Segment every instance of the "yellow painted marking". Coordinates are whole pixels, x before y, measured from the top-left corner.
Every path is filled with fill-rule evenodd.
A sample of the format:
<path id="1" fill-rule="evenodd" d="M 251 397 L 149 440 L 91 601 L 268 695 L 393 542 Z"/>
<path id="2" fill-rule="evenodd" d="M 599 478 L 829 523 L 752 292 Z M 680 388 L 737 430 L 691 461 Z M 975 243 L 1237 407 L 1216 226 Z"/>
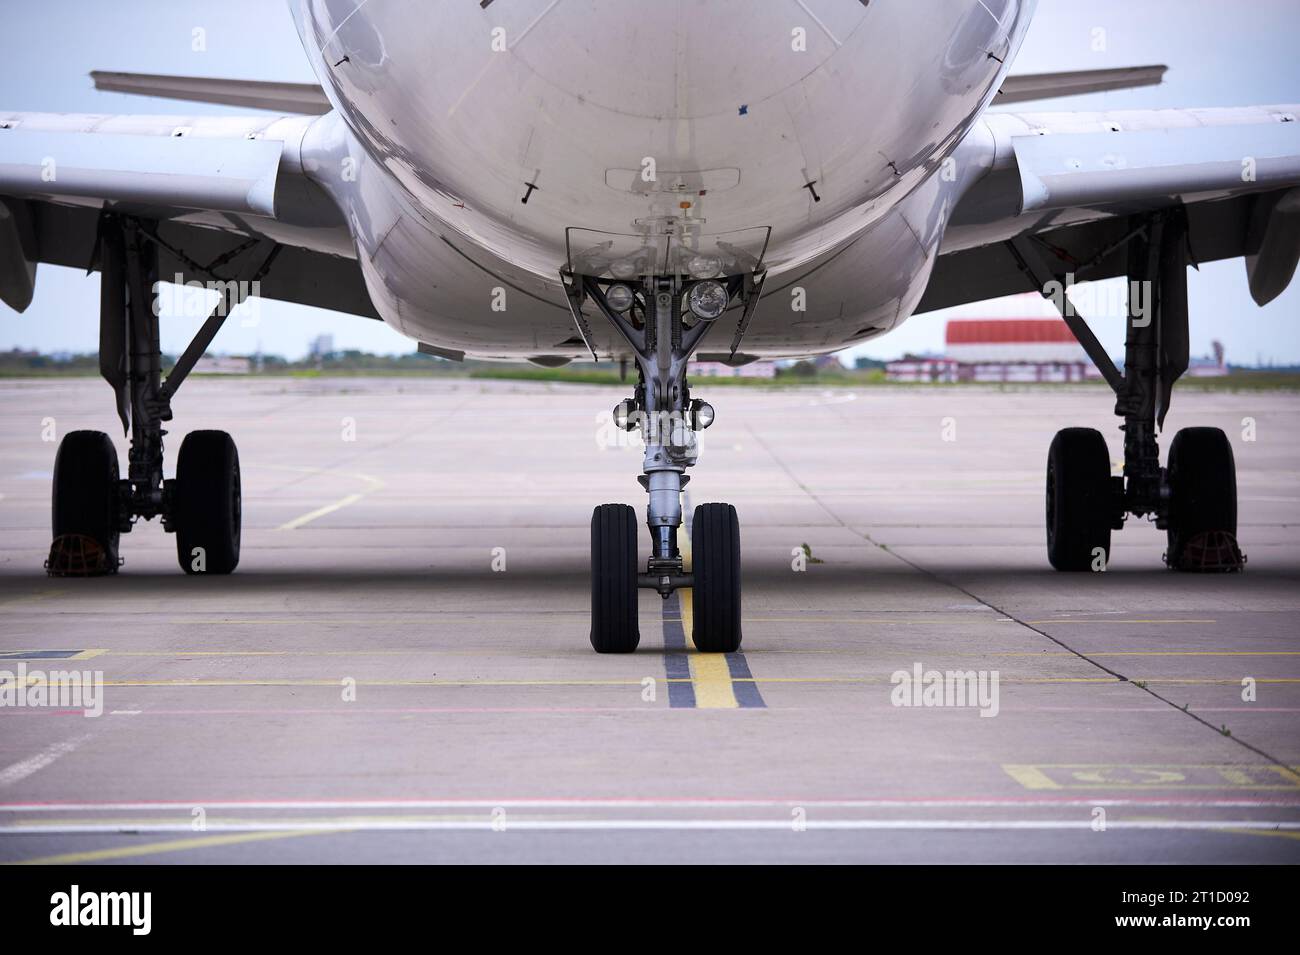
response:
<path id="1" fill-rule="evenodd" d="M 21 865 L 44 865 L 75 864 L 127 858 L 251 842 L 311 835 L 323 835 L 334 834 L 343 830 L 307 830 L 303 831 L 285 831 L 238 833 L 167 841 L 40 857 L 6 864 Z"/>
<path id="2" fill-rule="evenodd" d="M 356 685 L 378 687 L 441 687 L 612 686 L 640 686 L 640 679 L 607 679 L 603 680 L 567 679 L 543 680 L 520 679 L 514 680 L 501 679 L 429 680 L 408 679 L 404 680 L 359 680 Z M 162 680 L 104 680 L 104 686 L 147 687 L 328 686 L 339 687 L 338 679 L 195 679 Z M 833 676 L 728 678 L 731 682 L 864 685 L 889 684 L 891 679 L 884 675 L 877 677 Z M 1052 685 L 1057 684 L 1120 684 L 1115 677 L 1077 678 L 1003 678 L 1002 684 Z M 1177 681 L 1178 682 L 1227 683 L 1236 686 L 1238 681 Z M 667 679 L 671 682 L 692 682 L 684 677 Z M 705 656 L 725 661 L 725 655 L 710 654 Z M 1260 679 L 1260 683 L 1277 682 Z M 1157 683 L 1163 681 L 1151 680 L 1147 683 Z"/>
<path id="3" fill-rule="evenodd" d="M 1192 624 L 1209 625 L 1216 624 L 1218 620 L 1208 619 L 1118 619 L 1106 617 L 1092 617 L 1088 618 L 1054 618 L 1046 620 L 1031 620 L 1026 623 L 1033 625 L 1045 625 L 1062 623 L 1077 624 Z"/>
<path id="4" fill-rule="evenodd" d="M 641 686 L 641 679 L 571 680 L 359 680 L 355 685 L 377 687 L 459 687 L 596 686 Z M 341 682 L 336 679 L 178 679 L 174 680 L 105 680 L 104 686 L 141 687 L 228 687 L 261 686 L 275 687 L 314 686 L 339 687 Z M 689 678 L 668 679 L 669 682 L 689 682 Z"/>
<path id="5" fill-rule="evenodd" d="M 1088 657 L 1133 656 L 1227 656 L 1231 657 L 1242 656 L 1300 656 L 1300 651 L 1202 651 L 1180 650 L 1129 650 L 1125 651 L 1111 651 L 1089 652 Z M 1072 651 L 1016 651 L 1014 652 L 995 652 L 981 655 L 1014 657 L 1025 656 L 1077 656 Z M 958 654 L 958 656 L 977 656 L 977 654 Z"/>
<path id="6" fill-rule="evenodd" d="M 624 686 L 641 685 L 638 679 L 557 679 L 553 680 L 509 679 L 422 680 L 407 679 L 403 680 L 359 680 L 356 685 L 378 687 L 431 687 Z M 168 680 L 105 680 L 102 685 L 124 687 L 229 687 L 252 686 L 284 687 L 303 686 L 339 686 L 337 679 L 229 679 L 179 678 Z M 728 670 L 727 682 L 750 682 L 757 683 L 874 685 L 891 683 L 887 676 L 829 676 L 732 678 Z M 1120 684 L 1115 677 L 1076 678 L 1062 677 L 1003 677 L 1001 683 L 1008 684 L 1041 685 Z M 1200 679 L 1147 679 L 1140 681 L 1150 685 L 1240 685 L 1238 680 Z M 1257 683 L 1288 684 L 1300 683 L 1300 678 L 1258 678 Z M 725 662 L 725 654 L 710 654 L 705 656 Z M 705 678 L 713 679 L 716 671 L 704 670 Z M 688 678 L 677 678 L 675 682 L 688 682 Z M 697 672 L 692 662 L 692 673 Z M 720 679 L 720 670 L 715 674 Z"/>
<path id="7" fill-rule="evenodd" d="M 64 659 L 87 659 L 100 656 L 156 658 L 219 657 L 341 657 L 433 655 L 468 656 L 550 656 L 544 651 L 504 650 L 488 648 L 441 647 L 421 647 L 381 649 L 367 647 L 350 649 L 307 649 L 285 650 L 207 649 L 129 650 L 102 649 L 86 650 L 80 654 Z M 1120 656 L 1213 656 L 1236 657 L 1240 656 L 1279 657 L 1300 656 L 1300 651 L 1106 651 L 1090 653 L 1089 657 Z M 1069 651 L 1003 651 L 972 653 L 948 652 L 944 656 L 955 659 L 966 659 L 996 657 L 1025 658 L 1053 656 L 1072 657 L 1077 655 Z M 862 655 L 874 652 L 872 647 L 854 648 L 775 648 L 753 651 L 758 654 L 817 655 Z M 689 639 L 690 590 L 682 590 L 683 625 Z"/>
<path id="8" fill-rule="evenodd" d="M 1300 789 L 1300 777 L 1294 769 L 1270 764 L 1192 764 L 1186 765 L 1150 764 L 1004 764 L 1002 769 L 1028 789 L 1105 789 L 1126 790 L 1178 789 L 1203 790 L 1226 789 L 1295 791 Z"/>
<path id="9" fill-rule="evenodd" d="M 724 654 L 712 653 L 708 654 L 692 653 L 689 658 L 692 681 L 694 688 L 697 708 L 737 708 L 738 705 L 728 664 Z"/>
<path id="10" fill-rule="evenodd" d="M 7 607 L 19 604 L 37 601 L 47 599 L 61 594 L 64 591 L 57 589 L 40 591 L 25 595 L 8 598 L 0 601 L 0 606 Z"/>
<path id="11" fill-rule="evenodd" d="M 1249 829 L 1231 828 L 1220 831 L 1241 835 L 1252 835 L 1278 837 L 1295 840 L 1300 840 L 1300 832 L 1283 830 L 1261 830 Z"/>
<path id="12" fill-rule="evenodd" d="M 450 614 L 431 611 L 399 618 L 371 617 L 349 618 L 326 614 L 305 614 L 292 618 L 285 618 L 203 619 L 197 614 L 170 620 L 175 624 L 191 626 L 251 626 L 256 627 L 273 625 L 294 626 L 325 623 L 336 625 L 377 625 L 386 624 L 426 626 L 429 622 L 448 623 L 489 619 L 506 620 L 527 619 L 531 621 L 538 619 L 536 615 L 514 612 L 494 613 L 490 611 Z M 541 618 L 569 616 L 579 617 L 588 615 L 590 611 L 581 612 L 551 611 Z"/>
<path id="13" fill-rule="evenodd" d="M 1036 790 L 1057 789 L 1061 788 L 1059 784 L 1055 782 L 1035 766 L 1019 764 L 1003 764 L 1002 769 L 1009 775 L 1027 789 Z"/>
<path id="14" fill-rule="evenodd" d="M 684 588 L 679 591 L 679 603 L 691 677 L 694 693 L 696 708 L 739 708 L 727 660 L 725 654 L 706 654 L 694 652 L 693 625 L 693 594 L 691 588 Z M 678 540 L 685 567 L 692 568 L 692 555 L 690 541 L 683 524 L 678 530 Z"/>
<path id="15" fill-rule="evenodd" d="M 355 503 L 386 485 L 382 480 L 368 475 L 357 473 L 343 473 L 342 476 L 366 482 L 367 486 L 364 490 L 346 496 L 332 503 L 323 506 L 291 520 L 276 529 L 284 531 L 294 530 L 322 517 Z M 323 469 L 310 469 L 312 473 L 324 475 L 336 473 Z"/>
<path id="16" fill-rule="evenodd" d="M 1129 680 L 1135 683 L 1170 685 L 1224 685 L 1241 686 L 1241 679 L 1175 678 L 1167 678 L 1159 677 L 1155 678 L 1135 677 Z M 1261 678 L 1255 678 L 1255 683 L 1284 684 L 1293 684 L 1300 683 L 1300 678 Z"/>

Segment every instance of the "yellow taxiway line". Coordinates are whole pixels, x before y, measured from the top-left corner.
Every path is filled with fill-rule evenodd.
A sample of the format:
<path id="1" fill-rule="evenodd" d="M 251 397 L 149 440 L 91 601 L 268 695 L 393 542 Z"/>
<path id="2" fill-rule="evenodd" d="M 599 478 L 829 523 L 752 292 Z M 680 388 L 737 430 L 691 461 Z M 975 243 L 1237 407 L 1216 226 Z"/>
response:
<path id="1" fill-rule="evenodd" d="M 97 862 L 251 842 L 310 835 L 325 835 L 337 833 L 344 830 L 305 830 L 237 833 L 176 840 L 60 854 L 6 863 L 12 865 L 55 865 Z"/>

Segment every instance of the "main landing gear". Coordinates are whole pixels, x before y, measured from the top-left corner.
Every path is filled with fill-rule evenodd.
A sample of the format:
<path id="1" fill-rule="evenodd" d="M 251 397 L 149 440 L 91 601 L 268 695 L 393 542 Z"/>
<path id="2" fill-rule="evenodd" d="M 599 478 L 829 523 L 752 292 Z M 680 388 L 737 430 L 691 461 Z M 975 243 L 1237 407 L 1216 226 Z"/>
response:
<path id="1" fill-rule="evenodd" d="M 1102 433 L 1089 428 L 1068 428 L 1057 433 L 1049 451 L 1046 479 L 1047 555 L 1052 566 L 1059 571 L 1103 571 L 1109 559 L 1112 531 L 1122 529 L 1128 515 L 1149 517 L 1167 533 L 1166 565 L 1179 571 L 1240 572 L 1246 560 L 1237 543 L 1236 469 L 1231 445 L 1221 429 L 1201 427 L 1180 429 L 1170 446 L 1167 467 L 1160 467 L 1157 433 L 1170 406 L 1173 384 L 1188 368 L 1186 269 L 1190 261 L 1185 214 L 1180 209 L 1132 219 L 1128 237 L 1129 301 L 1124 372 L 1118 370 L 1063 293 L 1067 283 L 1050 271 L 1037 242 L 1022 237 L 1010 245 L 1021 266 L 1053 302 L 1117 396 L 1115 413 L 1124 419 L 1124 475 L 1111 476 L 1109 451 Z"/>
<path id="2" fill-rule="evenodd" d="M 640 379 L 634 395 L 614 408 L 614 422 L 625 430 L 639 429 L 646 448 L 640 482 L 648 495 L 647 518 L 651 550 L 644 572 L 639 571 L 636 520 L 632 506 L 605 503 L 594 510 L 591 526 L 592 608 L 590 641 L 599 653 L 629 653 L 638 646 L 637 589 L 654 589 L 666 600 L 678 587 L 692 589 L 692 633 L 695 646 L 703 652 L 734 652 L 741 644 L 741 566 L 739 524 L 734 506 L 716 503 L 696 506 L 691 524 L 691 568 L 687 570 L 677 539 L 682 520 L 682 490 L 690 480 L 685 471 L 696 463 L 698 452 L 696 433 L 712 424 L 715 412 L 706 402 L 691 398 L 686 378 L 687 362 L 710 327 L 735 300 L 745 303 L 733 346 L 733 353 L 757 302 L 764 276 L 760 271 L 707 280 L 679 274 L 632 281 L 578 275 L 566 270 L 562 275 L 574 317 L 589 346 L 591 339 L 580 306 L 589 298 L 632 348 Z"/>
<path id="3" fill-rule="evenodd" d="M 175 532 L 179 565 L 188 574 L 230 574 L 240 561 L 241 493 L 238 452 L 229 434 L 221 431 L 192 431 L 181 443 L 174 480 L 163 480 L 163 423 L 172 419 L 170 400 L 236 304 L 237 283 L 222 280 L 223 298 L 164 381 L 161 374 L 158 317 L 153 289 L 159 277 L 159 247 L 183 258 L 159 239 L 151 223 L 106 212 L 102 218 L 97 253 L 101 275 L 100 372 L 116 393 L 119 416 L 130 437 L 127 476 L 121 478 L 116 450 L 108 435 L 91 430 L 67 433 L 59 446 L 54 467 L 52 521 L 53 539 L 46 568 L 54 576 L 85 576 L 115 573 L 120 565 L 120 534 L 131 531 L 136 520 L 161 517 L 165 530 Z M 279 247 L 273 247 L 253 280 L 265 273 Z M 191 262 L 192 271 L 212 273 Z"/>

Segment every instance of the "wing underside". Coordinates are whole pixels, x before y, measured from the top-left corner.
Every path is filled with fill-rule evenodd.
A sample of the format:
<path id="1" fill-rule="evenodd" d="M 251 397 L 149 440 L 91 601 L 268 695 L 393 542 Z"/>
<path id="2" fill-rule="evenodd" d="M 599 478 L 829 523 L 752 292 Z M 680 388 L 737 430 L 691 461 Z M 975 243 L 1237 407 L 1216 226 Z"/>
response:
<path id="1" fill-rule="evenodd" d="M 155 223 L 162 275 L 187 281 L 234 280 L 275 249 L 271 266 L 259 279 L 262 296 L 378 318 L 358 268 L 350 229 L 336 205 L 302 170 L 301 143 L 314 119 L 307 117 L 112 116 L 0 113 L 0 300 L 22 312 L 31 302 L 39 263 L 93 268 L 101 214 L 109 212 Z"/>

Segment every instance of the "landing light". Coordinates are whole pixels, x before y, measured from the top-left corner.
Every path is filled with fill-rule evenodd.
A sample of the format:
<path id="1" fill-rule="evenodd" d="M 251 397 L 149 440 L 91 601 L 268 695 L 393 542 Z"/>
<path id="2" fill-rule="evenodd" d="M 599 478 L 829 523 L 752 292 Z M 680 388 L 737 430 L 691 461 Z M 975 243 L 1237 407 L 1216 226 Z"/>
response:
<path id="1" fill-rule="evenodd" d="M 728 291 L 719 281 L 707 280 L 693 284 L 686 299 L 690 310 L 703 321 L 712 321 L 718 318 L 727 308 L 730 298 Z"/>
<path id="2" fill-rule="evenodd" d="M 633 304 L 635 297 L 631 288 L 623 284 L 613 284 L 605 291 L 605 299 L 610 308 L 617 312 L 622 312 L 626 310 Z"/>
<path id="3" fill-rule="evenodd" d="M 636 277 L 639 271 L 639 262 L 634 258 L 625 258 L 616 260 L 609 265 L 609 270 L 614 277 L 620 279 L 630 279 Z"/>
<path id="4" fill-rule="evenodd" d="M 700 399 L 694 399 L 691 404 L 692 429 L 698 431 L 707 429 L 715 420 L 715 412 L 712 405 Z"/>
<path id="5" fill-rule="evenodd" d="M 716 256 L 701 254 L 695 254 L 687 261 L 687 271 L 695 279 L 708 279 L 716 277 L 722 271 L 722 260 Z"/>
<path id="6" fill-rule="evenodd" d="M 624 399 L 613 409 L 613 420 L 616 427 L 629 432 L 638 426 L 635 403 L 632 399 Z"/>

